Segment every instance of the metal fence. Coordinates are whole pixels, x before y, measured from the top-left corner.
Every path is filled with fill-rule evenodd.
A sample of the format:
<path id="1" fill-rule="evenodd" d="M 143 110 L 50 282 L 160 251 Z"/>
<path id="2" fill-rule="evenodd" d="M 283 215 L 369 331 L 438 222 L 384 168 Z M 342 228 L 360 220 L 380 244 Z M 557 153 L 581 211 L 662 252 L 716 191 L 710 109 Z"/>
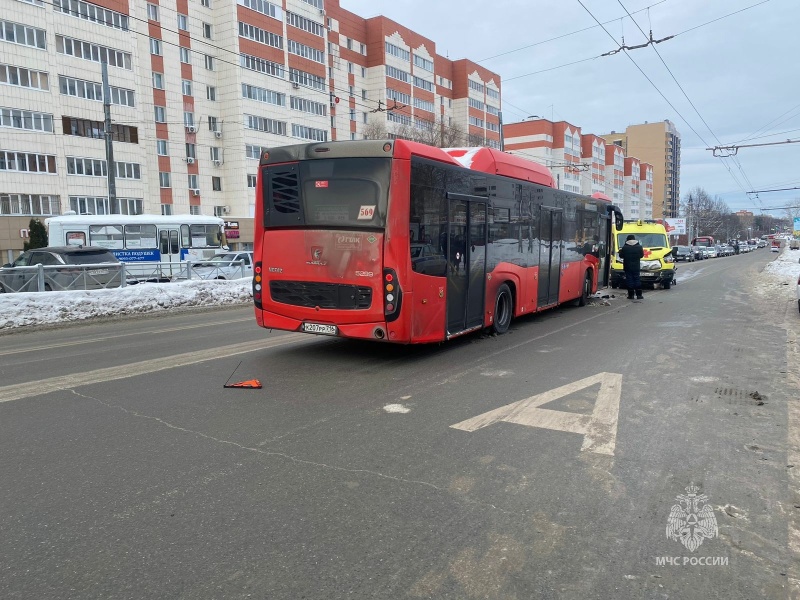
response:
<path id="1" fill-rule="evenodd" d="M 85 265 L 59 265 L 45 266 L 40 264 L 33 266 L 9 268 L 0 268 L 0 293 L 89 290 L 117 288 L 140 283 L 184 281 L 194 279 L 233 279 L 247 277 L 246 266 L 242 260 L 221 263 L 213 266 L 200 266 L 190 261 L 172 263 L 150 262 L 89 264 Z"/>

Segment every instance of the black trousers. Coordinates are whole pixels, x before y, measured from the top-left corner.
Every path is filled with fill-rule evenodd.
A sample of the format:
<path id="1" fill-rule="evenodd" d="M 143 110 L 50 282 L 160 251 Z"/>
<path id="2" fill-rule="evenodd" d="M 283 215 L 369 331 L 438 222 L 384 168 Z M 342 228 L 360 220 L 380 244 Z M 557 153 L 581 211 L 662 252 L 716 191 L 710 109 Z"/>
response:
<path id="1" fill-rule="evenodd" d="M 626 281 L 626 285 L 628 290 L 641 290 L 642 286 L 641 284 L 640 273 L 639 271 L 627 271 L 626 269 L 625 273 Z"/>

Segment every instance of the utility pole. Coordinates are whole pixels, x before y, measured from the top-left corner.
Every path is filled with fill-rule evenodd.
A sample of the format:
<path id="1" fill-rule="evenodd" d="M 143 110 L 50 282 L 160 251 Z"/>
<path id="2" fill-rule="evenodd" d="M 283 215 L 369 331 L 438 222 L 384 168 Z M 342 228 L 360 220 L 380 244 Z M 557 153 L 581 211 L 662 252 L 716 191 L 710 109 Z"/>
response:
<path id="1" fill-rule="evenodd" d="M 108 80 L 108 67 L 107 63 L 104 59 L 101 64 L 102 68 L 103 101 L 104 111 L 104 128 L 108 183 L 108 188 L 109 210 L 113 212 L 113 207 L 116 203 L 115 164 L 113 154 L 113 147 L 111 125 L 111 116 L 110 107 L 111 99 L 110 88 Z"/>
<path id="2" fill-rule="evenodd" d="M 500 111 L 498 115 L 499 119 L 500 144 L 500 151 L 504 151 L 504 141 L 503 122 L 502 111 Z"/>

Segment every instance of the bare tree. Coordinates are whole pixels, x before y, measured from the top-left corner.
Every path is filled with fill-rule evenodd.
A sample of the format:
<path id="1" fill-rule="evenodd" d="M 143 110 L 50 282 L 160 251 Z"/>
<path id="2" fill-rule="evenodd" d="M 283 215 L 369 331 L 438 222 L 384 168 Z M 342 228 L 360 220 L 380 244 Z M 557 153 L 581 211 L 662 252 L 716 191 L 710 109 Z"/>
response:
<path id="1" fill-rule="evenodd" d="M 464 146 L 467 142 L 464 130 L 458 125 L 447 125 L 442 118 L 439 122 L 430 121 L 422 126 L 398 123 L 388 124 L 383 113 L 375 113 L 369 120 L 363 130 L 364 139 L 385 139 L 391 136 L 396 139 L 403 139 L 417 142 L 432 146 L 444 148 Z"/>

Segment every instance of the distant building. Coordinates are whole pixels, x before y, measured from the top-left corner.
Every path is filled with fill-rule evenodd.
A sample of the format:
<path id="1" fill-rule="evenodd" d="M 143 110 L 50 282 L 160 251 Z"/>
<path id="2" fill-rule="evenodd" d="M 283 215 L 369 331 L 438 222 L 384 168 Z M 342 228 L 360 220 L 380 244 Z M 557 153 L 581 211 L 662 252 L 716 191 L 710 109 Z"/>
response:
<path id="1" fill-rule="evenodd" d="M 608 134 L 597 134 L 608 142 L 622 147 L 626 156 L 634 156 L 652 165 L 653 169 L 653 218 L 678 217 L 680 205 L 680 135 L 672 122 L 666 120 L 661 122 L 629 125 L 624 132 L 612 132 Z"/>
<path id="2" fill-rule="evenodd" d="M 653 219 L 653 187 L 654 167 L 637 156 L 627 156 L 621 144 L 611 144 L 601 136 L 581 133 L 581 128 L 564 121 L 552 122 L 543 118 L 504 125 L 505 150 L 540 163 L 551 169 L 559 189 L 589 195 L 600 192 L 606 195 L 621 208 L 626 218 L 637 219 Z"/>

